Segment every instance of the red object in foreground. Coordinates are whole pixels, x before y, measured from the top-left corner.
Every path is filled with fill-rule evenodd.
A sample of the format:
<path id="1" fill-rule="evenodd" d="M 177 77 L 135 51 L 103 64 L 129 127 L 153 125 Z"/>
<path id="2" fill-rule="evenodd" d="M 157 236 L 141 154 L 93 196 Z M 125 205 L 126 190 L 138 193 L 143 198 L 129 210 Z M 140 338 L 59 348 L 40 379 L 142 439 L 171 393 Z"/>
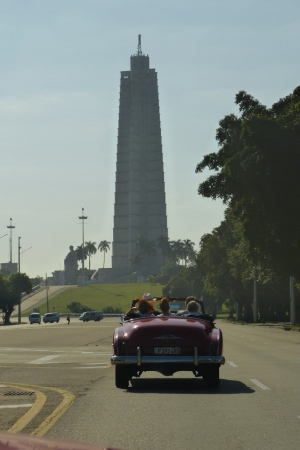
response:
<path id="1" fill-rule="evenodd" d="M 99 446 L 69 441 L 60 440 L 36 437 L 29 436 L 24 434 L 14 434 L 2 432 L 0 434 L 0 450 L 51 450 L 117 450 L 116 448 Z"/>

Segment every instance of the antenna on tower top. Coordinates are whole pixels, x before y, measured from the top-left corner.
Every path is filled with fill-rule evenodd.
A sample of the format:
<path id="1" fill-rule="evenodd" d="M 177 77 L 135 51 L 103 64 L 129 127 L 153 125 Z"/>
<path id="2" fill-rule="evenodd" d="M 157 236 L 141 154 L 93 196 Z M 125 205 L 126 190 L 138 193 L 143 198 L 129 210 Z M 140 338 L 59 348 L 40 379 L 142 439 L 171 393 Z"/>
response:
<path id="1" fill-rule="evenodd" d="M 138 56 L 141 55 L 142 55 L 141 44 L 141 36 L 139 33 L 138 38 L 137 54 Z"/>

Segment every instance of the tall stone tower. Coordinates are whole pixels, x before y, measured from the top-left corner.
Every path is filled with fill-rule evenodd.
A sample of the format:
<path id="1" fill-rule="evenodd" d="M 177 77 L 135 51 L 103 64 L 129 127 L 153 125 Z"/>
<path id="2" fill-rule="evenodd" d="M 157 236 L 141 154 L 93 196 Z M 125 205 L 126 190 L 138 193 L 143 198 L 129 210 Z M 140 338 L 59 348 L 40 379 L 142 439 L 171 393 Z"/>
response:
<path id="1" fill-rule="evenodd" d="M 141 37 L 139 34 L 137 53 L 130 58 L 130 71 L 121 71 L 119 117 L 115 195 L 114 222 L 112 250 L 112 268 L 114 273 L 125 274 L 133 271 L 134 267 L 130 259 L 132 254 L 136 252 L 136 237 L 141 236 L 148 242 L 156 243 L 157 238 L 161 236 L 168 237 L 165 191 L 161 134 L 157 77 L 155 69 L 149 69 L 149 56 L 142 53 L 141 46 Z M 148 273 L 158 273 L 163 262 L 160 250 L 156 249 L 157 253 L 148 257 L 147 268 Z"/>

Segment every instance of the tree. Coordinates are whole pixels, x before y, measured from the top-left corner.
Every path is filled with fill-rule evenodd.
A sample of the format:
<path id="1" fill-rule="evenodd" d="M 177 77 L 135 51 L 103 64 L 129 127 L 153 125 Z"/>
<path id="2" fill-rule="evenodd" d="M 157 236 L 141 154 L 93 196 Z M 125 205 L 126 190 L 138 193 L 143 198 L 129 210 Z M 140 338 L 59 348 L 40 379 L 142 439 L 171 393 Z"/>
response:
<path id="1" fill-rule="evenodd" d="M 176 241 L 170 241 L 170 253 L 171 259 L 172 259 L 177 262 L 180 263 L 181 260 L 184 260 L 184 245 L 183 243 L 180 239 Z"/>
<path id="2" fill-rule="evenodd" d="M 253 261 L 271 269 L 277 274 L 292 275 L 300 282 L 300 223 L 296 218 L 300 217 L 300 179 L 299 175 L 300 159 L 300 86 L 294 92 L 276 103 L 269 109 L 243 90 L 236 95 L 236 102 L 239 106 L 241 116 L 229 115 L 220 121 L 216 137 L 220 148 L 218 152 L 206 155 L 196 168 L 196 172 L 201 172 L 207 168 L 216 173 L 199 185 L 198 193 L 211 199 L 221 198 L 225 204 L 231 207 L 235 217 L 241 223 L 243 235 L 249 245 L 249 255 Z"/>
<path id="3" fill-rule="evenodd" d="M 143 256 L 139 253 L 135 252 L 130 256 L 129 260 L 131 263 L 132 267 L 136 269 L 140 268 L 141 265 L 143 261 Z"/>
<path id="4" fill-rule="evenodd" d="M 162 255 L 164 259 L 165 259 L 169 258 L 170 254 L 170 246 L 169 239 L 167 236 L 161 235 L 158 239 L 157 237 L 156 244 L 157 248 L 160 249 Z"/>
<path id="5" fill-rule="evenodd" d="M 84 258 L 84 260 L 86 260 L 88 255 L 86 247 L 82 248 L 82 245 L 78 246 L 77 247 L 75 250 L 75 252 L 77 255 L 77 259 L 82 262 Z"/>
<path id="6" fill-rule="evenodd" d="M 104 240 L 99 243 L 98 248 L 100 251 L 101 253 L 103 250 L 104 255 L 103 266 L 104 269 L 105 263 L 105 256 L 107 252 L 110 248 L 110 244 L 112 243 L 105 240 Z"/>
<path id="7" fill-rule="evenodd" d="M 182 241 L 183 246 L 183 250 L 184 264 L 186 266 L 189 259 L 192 260 L 194 259 L 195 252 L 194 251 L 194 247 L 195 243 L 188 239 L 186 239 Z"/>
<path id="8" fill-rule="evenodd" d="M 90 269 L 90 260 L 91 256 L 95 254 L 97 252 L 96 243 L 97 242 L 93 242 L 89 241 L 87 242 L 85 242 L 85 250 L 89 259 L 89 271 Z"/>
<path id="9" fill-rule="evenodd" d="M 21 302 L 21 298 L 23 293 L 29 293 L 32 288 L 32 284 L 27 274 L 23 273 L 17 273 L 12 275 L 8 278 L 4 278 L 1 274 L 0 277 L 0 308 L 5 315 L 4 320 L 4 325 L 11 325 L 10 318 L 15 306 Z"/>
<path id="10" fill-rule="evenodd" d="M 80 314 L 86 311 L 92 311 L 92 309 L 88 307 L 83 305 L 79 302 L 74 302 L 74 301 L 67 305 L 67 309 L 72 313 L 80 313 Z"/>

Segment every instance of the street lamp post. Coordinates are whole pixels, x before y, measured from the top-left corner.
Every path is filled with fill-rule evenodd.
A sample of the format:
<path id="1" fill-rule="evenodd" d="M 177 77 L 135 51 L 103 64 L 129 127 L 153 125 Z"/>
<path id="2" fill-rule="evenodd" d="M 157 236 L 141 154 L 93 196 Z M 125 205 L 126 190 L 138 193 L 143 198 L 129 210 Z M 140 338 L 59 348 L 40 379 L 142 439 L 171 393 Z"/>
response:
<path id="1" fill-rule="evenodd" d="M 82 220 L 82 284 L 84 284 L 84 220 L 87 219 L 87 216 L 84 216 L 84 208 L 82 208 L 82 215 L 78 218 Z"/>
<path id="2" fill-rule="evenodd" d="M 21 248 L 20 242 L 21 238 L 20 236 L 18 239 L 18 270 L 19 274 L 21 272 L 20 267 L 20 255 L 25 252 L 31 249 L 32 247 L 32 246 L 26 249 L 22 252 L 20 252 Z M 21 322 L 21 300 L 18 306 L 18 323 L 20 324 Z"/>
<path id="3" fill-rule="evenodd" d="M 20 274 L 20 250 L 21 248 L 20 243 L 21 237 L 18 237 L 18 271 Z M 18 305 L 18 323 L 21 324 L 21 297 Z"/>
<path id="4" fill-rule="evenodd" d="M 11 276 L 12 274 L 12 229 L 13 229 L 16 227 L 12 225 L 12 218 L 10 218 L 10 225 L 6 227 L 9 229 L 10 229 L 10 255 L 9 270 Z"/>
<path id="5" fill-rule="evenodd" d="M 20 243 L 21 237 L 18 237 L 18 270 L 19 274 L 21 272 L 20 267 L 20 252 L 21 248 Z"/>
<path id="6" fill-rule="evenodd" d="M 45 279 L 46 293 L 46 298 L 47 310 L 47 314 L 49 311 L 49 304 L 48 291 L 48 287 L 47 272 L 46 275 Z"/>

